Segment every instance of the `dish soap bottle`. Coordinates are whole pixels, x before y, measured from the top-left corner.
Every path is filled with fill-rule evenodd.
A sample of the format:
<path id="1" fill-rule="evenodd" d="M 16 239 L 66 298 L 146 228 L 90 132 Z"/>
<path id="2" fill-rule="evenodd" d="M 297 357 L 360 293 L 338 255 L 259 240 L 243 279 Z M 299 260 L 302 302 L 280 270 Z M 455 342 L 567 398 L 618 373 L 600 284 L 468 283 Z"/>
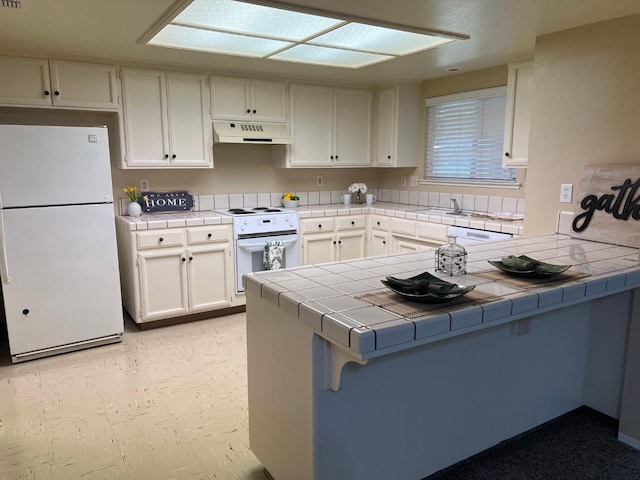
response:
<path id="1" fill-rule="evenodd" d="M 436 271 L 441 271 L 452 276 L 457 275 L 461 275 L 466 273 L 466 261 L 467 253 L 464 247 L 456 243 L 456 236 L 452 235 L 447 236 L 448 243 L 437 249 L 435 254 L 436 256 Z"/>

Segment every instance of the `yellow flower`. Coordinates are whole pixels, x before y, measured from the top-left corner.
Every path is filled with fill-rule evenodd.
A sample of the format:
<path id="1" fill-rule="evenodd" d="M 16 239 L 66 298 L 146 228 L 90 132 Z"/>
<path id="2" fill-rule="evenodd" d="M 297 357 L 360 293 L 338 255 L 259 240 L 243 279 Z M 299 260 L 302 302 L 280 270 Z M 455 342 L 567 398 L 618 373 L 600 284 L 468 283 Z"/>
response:
<path id="1" fill-rule="evenodd" d="M 133 186 L 128 186 L 122 190 L 125 192 L 132 202 L 133 202 L 137 201 L 138 196 L 137 191 L 137 187 Z"/>

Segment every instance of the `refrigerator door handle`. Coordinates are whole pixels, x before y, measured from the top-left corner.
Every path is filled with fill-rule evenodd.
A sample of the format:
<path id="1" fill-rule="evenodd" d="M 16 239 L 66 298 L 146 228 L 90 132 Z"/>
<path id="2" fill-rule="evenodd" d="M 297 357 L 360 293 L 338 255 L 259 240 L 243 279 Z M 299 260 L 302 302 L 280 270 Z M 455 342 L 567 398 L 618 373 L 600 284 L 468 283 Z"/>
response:
<path id="1" fill-rule="evenodd" d="M 8 266 L 6 250 L 6 245 L 4 227 L 4 219 L 3 212 L 4 211 L 0 210 L 0 277 L 2 277 L 2 281 L 7 284 L 10 283 L 10 279 L 8 270 Z"/>

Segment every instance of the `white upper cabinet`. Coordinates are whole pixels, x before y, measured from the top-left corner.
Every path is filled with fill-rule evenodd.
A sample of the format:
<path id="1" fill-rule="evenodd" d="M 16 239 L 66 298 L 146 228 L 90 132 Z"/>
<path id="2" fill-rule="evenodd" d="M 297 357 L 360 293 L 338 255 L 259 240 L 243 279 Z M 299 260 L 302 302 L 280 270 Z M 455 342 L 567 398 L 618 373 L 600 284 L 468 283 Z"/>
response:
<path id="1" fill-rule="evenodd" d="M 505 118 L 504 148 L 503 167 L 526 167 L 528 160 L 529 136 L 533 86 L 534 60 L 528 60 L 519 62 L 510 63 L 508 67 L 508 73 L 507 96 Z"/>
<path id="2" fill-rule="evenodd" d="M 376 166 L 385 167 L 414 167 L 418 165 L 418 149 L 421 121 L 421 115 L 424 111 L 424 103 L 422 99 L 419 84 L 399 84 L 398 85 L 380 90 L 377 96 L 377 111 Z"/>
<path id="3" fill-rule="evenodd" d="M 290 89 L 290 125 L 293 142 L 288 151 L 286 167 L 347 167 L 371 165 L 371 112 L 372 96 L 370 91 L 365 90 L 336 88 L 308 85 L 291 84 Z"/>
<path id="4" fill-rule="evenodd" d="M 214 120 L 234 120 L 259 121 L 273 123 L 285 123 L 287 119 L 287 93 L 286 84 L 282 82 L 255 80 L 240 78 L 211 76 L 211 109 Z"/>
<path id="5" fill-rule="evenodd" d="M 16 106 L 51 107 L 97 110 L 119 110 L 118 91 L 115 66 L 65 61 L 7 57 L 0 57 L 0 104 Z"/>
<path id="6" fill-rule="evenodd" d="M 122 70 L 123 100 L 123 112 L 126 153 L 123 168 L 209 168 L 213 166 L 212 149 L 213 144 L 211 118 L 209 111 L 209 91 L 206 75 L 172 73 L 158 71 L 126 68 Z"/>

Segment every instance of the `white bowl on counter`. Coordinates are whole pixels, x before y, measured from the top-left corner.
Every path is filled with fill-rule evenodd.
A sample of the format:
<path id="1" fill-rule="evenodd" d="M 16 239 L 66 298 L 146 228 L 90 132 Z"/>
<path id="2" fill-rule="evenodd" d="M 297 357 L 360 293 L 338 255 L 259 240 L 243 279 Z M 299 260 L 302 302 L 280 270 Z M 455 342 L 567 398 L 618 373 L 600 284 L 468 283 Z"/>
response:
<path id="1" fill-rule="evenodd" d="M 299 200 L 288 200 L 282 199 L 282 203 L 285 208 L 297 208 L 299 203 Z"/>

